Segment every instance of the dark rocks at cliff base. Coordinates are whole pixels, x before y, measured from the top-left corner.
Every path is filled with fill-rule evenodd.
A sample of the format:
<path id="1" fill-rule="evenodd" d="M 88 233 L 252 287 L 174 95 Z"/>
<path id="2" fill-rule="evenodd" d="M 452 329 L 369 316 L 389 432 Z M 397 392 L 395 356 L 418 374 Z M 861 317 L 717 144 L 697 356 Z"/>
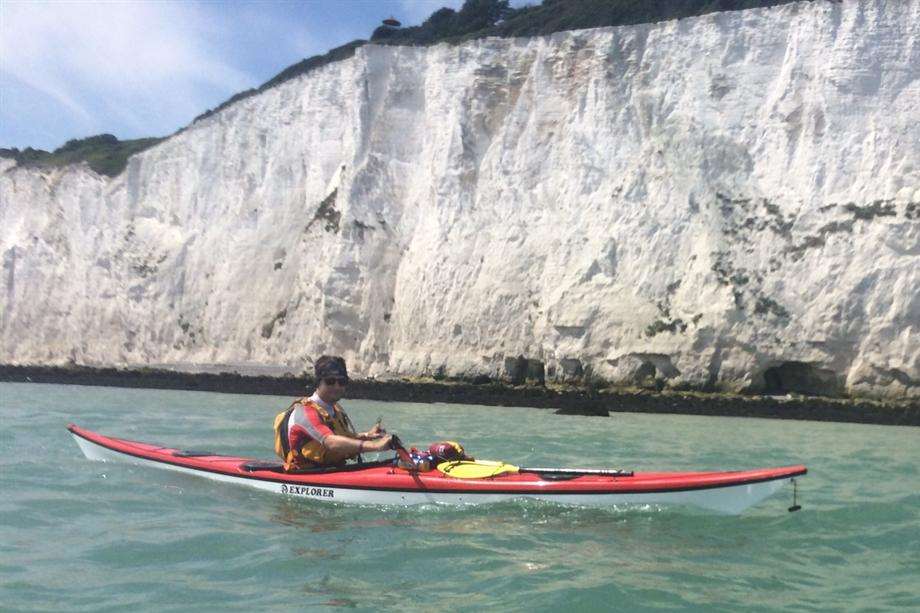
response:
<path id="1" fill-rule="evenodd" d="M 600 416 L 623 412 L 773 418 L 895 425 L 920 425 L 920 403 L 913 401 L 888 403 L 808 397 L 776 397 L 688 393 L 658 393 L 650 391 L 620 390 L 552 389 L 539 386 L 509 386 L 491 382 L 471 383 L 397 380 L 386 381 L 356 380 L 349 385 L 348 398 L 400 402 L 471 404 L 494 406 L 516 406 L 551 409 L 561 416 L 585 415 Z M 161 370 L 120 370 L 109 368 L 0 366 L 0 381 L 92 385 L 134 388 L 173 389 L 230 393 L 299 396 L 310 390 L 314 384 L 310 379 L 294 377 L 245 376 L 233 373 L 183 373 Z"/>

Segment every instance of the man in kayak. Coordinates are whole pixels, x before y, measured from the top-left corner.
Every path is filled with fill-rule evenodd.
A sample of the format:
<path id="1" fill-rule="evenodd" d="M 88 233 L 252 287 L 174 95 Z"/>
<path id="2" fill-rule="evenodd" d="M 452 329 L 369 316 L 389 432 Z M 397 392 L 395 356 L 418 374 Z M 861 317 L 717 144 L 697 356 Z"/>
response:
<path id="1" fill-rule="evenodd" d="M 365 452 L 378 452 L 393 448 L 392 435 L 387 435 L 378 422 L 374 427 L 364 433 L 357 433 L 349 417 L 338 403 L 344 395 L 349 381 L 345 361 L 342 357 L 323 355 L 315 362 L 316 389 L 312 396 L 298 399 L 275 418 L 275 450 L 283 458 L 286 471 L 295 471 L 310 467 L 343 465 L 346 460 L 356 457 Z"/>

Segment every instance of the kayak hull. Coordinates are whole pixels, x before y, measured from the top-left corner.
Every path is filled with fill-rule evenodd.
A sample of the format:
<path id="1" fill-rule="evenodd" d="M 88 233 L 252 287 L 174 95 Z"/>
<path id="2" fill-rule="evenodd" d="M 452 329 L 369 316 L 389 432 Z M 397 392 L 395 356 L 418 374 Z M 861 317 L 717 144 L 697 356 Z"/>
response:
<path id="1" fill-rule="evenodd" d="M 506 474 L 484 479 L 457 479 L 438 472 L 412 473 L 387 465 L 377 465 L 357 470 L 288 474 L 273 468 L 252 468 L 252 459 L 190 452 L 104 436 L 70 424 L 69 430 L 87 459 L 106 462 L 122 462 L 164 469 L 294 497 L 337 503 L 375 505 L 406 505 L 427 504 L 468 505 L 527 499 L 570 505 L 601 507 L 643 507 L 688 506 L 728 514 L 737 514 L 773 495 L 786 484 L 807 472 L 803 465 L 749 471 L 676 473 L 636 473 L 626 476 L 579 476 L 560 481 L 535 474 Z"/>

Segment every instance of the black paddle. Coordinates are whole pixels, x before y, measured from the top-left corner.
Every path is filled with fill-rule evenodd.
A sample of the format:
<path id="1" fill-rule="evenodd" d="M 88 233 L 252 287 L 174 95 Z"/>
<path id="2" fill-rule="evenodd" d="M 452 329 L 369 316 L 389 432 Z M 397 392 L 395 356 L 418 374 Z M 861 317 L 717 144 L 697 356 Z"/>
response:
<path id="1" fill-rule="evenodd" d="M 555 468 L 537 468 L 519 467 L 519 472 L 528 472 L 544 474 L 577 475 L 594 475 L 617 476 L 633 476 L 633 471 L 629 471 L 618 469 L 577 469 Z"/>
<path id="2" fill-rule="evenodd" d="M 793 505 L 788 508 L 788 512 L 794 512 L 799 510 L 802 508 L 801 505 L 797 504 L 797 482 L 795 478 L 791 479 L 794 489 L 793 501 Z"/>
<path id="3" fill-rule="evenodd" d="M 531 468 L 519 467 L 517 472 L 526 472 L 537 473 L 541 475 L 557 475 L 564 480 L 567 477 L 572 478 L 583 475 L 621 476 L 626 477 L 633 476 L 633 471 L 629 471 L 618 469 L 577 469 L 555 468 Z M 417 466 L 415 462 L 399 438 L 394 434 L 392 434 L 391 445 L 396 452 L 399 458 L 408 466 Z"/>
<path id="4" fill-rule="evenodd" d="M 416 465 L 410 454 L 396 434 L 391 434 L 391 446 L 394 451 L 396 451 L 398 458 L 411 467 Z"/>

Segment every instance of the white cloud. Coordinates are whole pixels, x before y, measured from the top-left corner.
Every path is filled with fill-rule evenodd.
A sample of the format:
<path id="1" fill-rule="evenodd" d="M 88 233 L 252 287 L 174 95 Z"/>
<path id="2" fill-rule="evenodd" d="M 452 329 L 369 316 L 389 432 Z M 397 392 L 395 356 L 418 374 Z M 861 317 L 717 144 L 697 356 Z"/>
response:
<path id="1" fill-rule="evenodd" d="M 348 0 L 319 0 L 302 3 L 268 0 L 244 0 L 237 2 L 181 0 L 0 0 L 0 146 L 55 148 L 68 139 L 109 131 L 122 138 L 168 134 L 238 92 L 261 84 L 300 58 L 320 53 L 354 38 L 368 37 L 380 18 L 391 13 L 407 26 L 418 25 L 443 5 L 459 10 L 464 0 L 355 0 L 348 11 L 339 10 Z M 525 0 L 511 0 L 512 7 L 522 5 Z"/>
<path id="2" fill-rule="evenodd" d="M 133 128 L 148 135 L 153 126 L 171 131 L 220 99 L 256 83 L 256 79 L 221 60 L 222 47 L 231 37 L 197 5 L 180 2 L 23 2 L 4 0 L 0 3 L 0 72 L 6 73 L 4 82 L 13 80 L 44 96 L 36 96 L 36 103 L 60 107 L 61 111 L 71 113 L 78 131 L 95 130 L 110 117 L 120 121 L 129 131 Z"/>

